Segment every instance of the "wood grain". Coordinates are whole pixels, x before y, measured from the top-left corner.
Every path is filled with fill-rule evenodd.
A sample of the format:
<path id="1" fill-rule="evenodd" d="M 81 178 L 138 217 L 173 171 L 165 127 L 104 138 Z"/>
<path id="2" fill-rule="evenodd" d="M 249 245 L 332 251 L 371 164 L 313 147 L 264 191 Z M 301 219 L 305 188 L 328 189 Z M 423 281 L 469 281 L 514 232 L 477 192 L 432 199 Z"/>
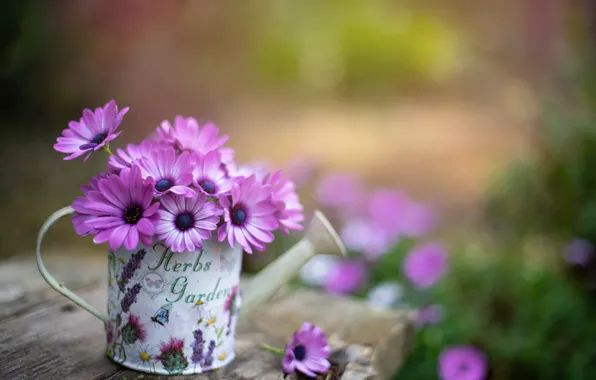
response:
<path id="1" fill-rule="evenodd" d="M 282 379 L 281 358 L 261 349 L 260 343 L 282 346 L 305 320 L 319 325 L 328 332 L 335 357 L 343 357 L 341 364 L 341 379 L 362 380 L 388 378 L 383 374 L 394 369 L 396 361 L 393 355 L 398 351 L 400 363 L 411 342 L 409 323 L 404 313 L 397 311 L 374 311 L 358 300 L 331 296 L 312 291 L 294 291 L 281 290 L 275 298 L 252 315 L 247 322 L 238 327 L 236 360 L 227 367 L 207 374 L 179 377 L 219 380 L 253 380 Z M 121 380 L 144 379 L 172 379 L 172 376 L 156 376 L 124 369 L 108 359 L 105 354 L 105 335 L 102 324 L 94 317 L 51 290 L 37 272 L 35 264 L 29 260 L 13 260 L 0 263 L 0 379 L 114 379 Z M 47 263 L 57 278 L 101 310 L 106 308 L 106 256 L 72 256 L 60 252 L 47 258 Z M 374 347 L 381 338 L 389 339 L 391 343 L 384 356 L 374 351 Z M 390 364 L 379 364 L 388 355 Z"/>

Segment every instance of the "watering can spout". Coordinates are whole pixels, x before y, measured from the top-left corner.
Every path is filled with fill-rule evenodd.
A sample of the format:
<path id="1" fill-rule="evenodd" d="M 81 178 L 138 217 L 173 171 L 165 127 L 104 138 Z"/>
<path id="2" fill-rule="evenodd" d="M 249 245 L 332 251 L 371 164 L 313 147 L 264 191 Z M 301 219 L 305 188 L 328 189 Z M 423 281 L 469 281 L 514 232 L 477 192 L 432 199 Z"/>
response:
<path id="1" fill-rule="evenodd" d="M 310 260 L 316 253 L 345 256 L 346 250 L 337 233 L 326 218 L 320 211 L 316 210 L 304 237 L 287 251 L 258 273 L 243 292 L 243 299 L 240 317 L 244 319 L 253 310 L 274 295 L 283 285 L 287 283 L 298 274 L 302 266 Z"/>

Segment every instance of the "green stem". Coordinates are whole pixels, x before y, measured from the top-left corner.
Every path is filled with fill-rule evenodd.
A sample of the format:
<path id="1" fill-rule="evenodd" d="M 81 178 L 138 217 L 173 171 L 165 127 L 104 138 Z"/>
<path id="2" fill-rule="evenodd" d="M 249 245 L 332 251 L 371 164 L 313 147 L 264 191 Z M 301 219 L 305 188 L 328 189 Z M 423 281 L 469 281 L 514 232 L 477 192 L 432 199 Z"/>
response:
<path id="1" fill-rule="evenodd" d="M 285 349 L 275 347 L 262 343 L 261 346 L 261 348 L 274 354 L 282 356 L 285 355 Z"/>
<path id="2" fill-rule="evenodd" d="M 103 148 L 103 149 L 109 156 L 113 155 L 113 154 L 110 149 L 109 144 L 110 143 L 106 143 Z"/>

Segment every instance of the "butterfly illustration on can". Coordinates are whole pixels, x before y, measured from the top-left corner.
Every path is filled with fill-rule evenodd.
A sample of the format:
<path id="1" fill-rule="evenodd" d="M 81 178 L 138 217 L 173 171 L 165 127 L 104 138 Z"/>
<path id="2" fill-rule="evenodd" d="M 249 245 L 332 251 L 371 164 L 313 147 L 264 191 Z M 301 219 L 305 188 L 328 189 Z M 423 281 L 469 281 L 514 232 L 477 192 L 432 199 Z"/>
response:
<path id="1" fill-rule="evenodd" d="M 143 291 L 148 294 L 151 299 L 155 299 L 156 296 L 163 293 L 166 289 L 170 282 L 164 277 L 160 273 L 149 271 L 140 274 L 142 287 Z"/>
<path id="2" fill-rule="evenodd" d="M 152 318 L 151 316 L 151 321 L 160 325 L 163 326 L 169 322 L 170 311 L 171 311 L 173 307 L 173 303 L 168 303 L 160 307 L 160 308 Z"/>

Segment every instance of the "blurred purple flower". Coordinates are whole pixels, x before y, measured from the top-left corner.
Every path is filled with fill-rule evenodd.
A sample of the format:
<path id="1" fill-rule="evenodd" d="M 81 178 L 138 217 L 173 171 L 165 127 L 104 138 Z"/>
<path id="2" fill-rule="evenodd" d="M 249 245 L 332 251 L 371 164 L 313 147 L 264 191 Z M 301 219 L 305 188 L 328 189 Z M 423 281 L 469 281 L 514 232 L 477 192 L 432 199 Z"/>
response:
<path id="1" fill-rule="evenodd" d="M 198 121 L 191 117 L 176 116 L 173 126 L 168 120 L 163 121 L 156 131 L 160 138 L 164 141 L 176 147 L 181 150 L 189 150 L 203 155 L 207 153 L 221 148 L 223 144 L 230 138 L 226 135 L 219 136 L 219 129 L 212 123 L 207 123 L 200 127 Z"/>
<path id="2" fill-rule="evenodd" d="M 359 178 L 355 175 L 347 173 L 333 173 L 325 176 L 317 185 L 315 191 L 315 198 L 323 205 L 327 207 L 339 208 L 343 208 L 347 207 L 349 212 L 359 205 L 362 199 L 363 193 L 362 187 Z M 341 211 L 347 211 L 342 209 Z"/>
<path id="3" fill-rule="evenodd" d="M 303 207 L 295 190 L 295 185 L 290 179 L 282 177 L 282 169 L 266 176 L 262 184 L 271 186 L 271 198 L 277 209 L 276 215 L 279 221 L 279 229 L 283 234 L 287 235 L 290 230 L 303 230 L 301 223 L 304 219 Z"/>
<path id="4" fill-rule="evenodd" d="M 327 292 L 333 294 L 345 294 L 353 292 L 359 289 L 364 283 L 367 277 L 367 268 L 363 262 L 354 260 L 347 260 L 337 264 L 330 272 L 324 287 Z"/>
<path id="5" fill-rule="evenodd" d="M 415 316 L 414 323 L 418 328 L 422 328 L 426 325 L 430 325 L 439 323 L 442 320 L 444 312 L 443 307 L 439 305 L 434 304 L 425 306 L 417 310 Z"/>
<path id="6" fill-rule="evenodd" d="M 462 345 L 457 345 L 448 347 L 442 351 L 439 357 L 439 376 L 441 380 L 481 380 L 485 379 L 487 372 L 487 361 L 486 356 L 483 352 L 472 346 Z"/>
<path id="7" fill-rule="evenodd" d="M 402 267 L 403 274 L 407 277 L 414 287 L 422 289 L 435 285 L 443 275 L 446 270 L 448 265 L 447 258 L 447 252 L 445 248 L 442 244 L 434 242 L 430 242 L 415 247 L 405 258 Z"/>
<path id="8" fill-rule="evenodd" d="M 585 266 L 587 266 L 590 261 L 594 255 L 594 247 L 589 241 L 582 239 L 576 238 L 569 241 L 564 250 L 563 258 L 567 262 L 571 264 L 575 264 Z"/>
<path id="9" fill-rule="evenodd" d="M 373 222 L 362 219 L 352 219 L 345 224 L 341 231 L 341 236 L 347 248 L 351 250 L 362 252 L 368 261 L 375 261 L 388 251 L 396 242 L 396 239 L 391 238 L 389 234 L 384 229 Z"/>
<path id="10" fill-rule="evenodd" d="M 164 148 L 169 146 L 165 142 L 161 141 L 144 140 L 140 145 L 128 144 L 125 150 L 119 148 L 116 150 L 116 154 L 111 155 L 108 162 L 108 168 L 111 173 L 119 173 L 120 170 L 131 167 L 132 163 L 150 154 L 155 148 Z"/>
<path id="11" fill-rule="evenodd" d="M 385 189 L 374 191 L 370 196 L 369 201 L 369 210 L 372 220 L 390 234 L 396 236 L 420 237 L 429 234 L 435 229 L 436 223 L 436 217 L 432 211 L 423 205 L 410 199 L 403 193 Z"/>

